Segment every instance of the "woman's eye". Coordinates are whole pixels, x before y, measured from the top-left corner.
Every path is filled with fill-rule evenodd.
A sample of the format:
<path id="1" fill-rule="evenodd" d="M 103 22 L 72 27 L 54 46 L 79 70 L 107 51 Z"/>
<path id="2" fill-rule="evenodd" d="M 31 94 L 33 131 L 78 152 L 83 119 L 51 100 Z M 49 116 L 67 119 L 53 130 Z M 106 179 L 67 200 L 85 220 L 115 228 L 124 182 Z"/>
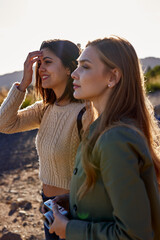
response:
<path id="1" fill-rule="evenodd" d="M 46 65 L 47 64 L 51 63 L 51 61 L 45 61 Z"/>
<path id="2" fill-rule="evenodd" d="M 89 69 L 89 67 L 85 65 L 81 66 L 85 69 Z"/>

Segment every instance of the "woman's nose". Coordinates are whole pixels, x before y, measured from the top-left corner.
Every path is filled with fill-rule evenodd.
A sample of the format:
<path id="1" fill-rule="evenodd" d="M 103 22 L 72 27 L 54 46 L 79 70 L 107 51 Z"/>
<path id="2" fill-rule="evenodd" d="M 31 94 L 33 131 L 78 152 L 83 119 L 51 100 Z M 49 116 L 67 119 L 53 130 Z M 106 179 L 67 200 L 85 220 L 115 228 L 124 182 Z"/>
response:
<path id="1" fill-rule="evenodd" d="M 41 63 L 39 67 L 39 71 L 42 71 L 40 72 L 45 71 L 45 69 L 43 63 Z"/>
<path id="2" fill-rule="evenodd" d="M 73 79 L 78 80 L 79 76 L 78 78 L 77 68 L 72 72 L 71 76 Z"/>

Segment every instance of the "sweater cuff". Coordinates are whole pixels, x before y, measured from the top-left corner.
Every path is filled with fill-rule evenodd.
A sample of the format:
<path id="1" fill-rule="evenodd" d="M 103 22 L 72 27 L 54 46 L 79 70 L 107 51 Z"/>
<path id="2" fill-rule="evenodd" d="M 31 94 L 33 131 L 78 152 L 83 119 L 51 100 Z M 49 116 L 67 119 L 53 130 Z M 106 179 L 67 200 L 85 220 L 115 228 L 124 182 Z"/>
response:
<path id="1" fill-rule="evenodd" d="M 81 240 L 86 240 L 86 234 L 87 230 L 89 227 L 89 222 L 87 222 L 79 220 L 70 220 L 67 225 L 66 230 L 66 240 L 74 240 L 72 239 Z"/>
<path id="2" fill-rule="evenodd" d="M 18 87 L 20 83 L 16 82 L 12 85 L 12 86 L 9 92 L 9 95 L 13 95 L 15 97 L 23 97 L 24 98 L 25 94 L 26 96 L 27 90 L 25 91 L 24 92 L 19 90 Z"/>
<path id="3" fill-rule="evenodd" d="M 9 91 L 7 96 L 3 102 L 1 106 L 1 111 L 3 112 L 4 108 L 5 110 L 10 109 L 11 109 L 11 106 L 13 111 L 13 108 L 18 110 L 18 109 L 22 103 L 22 102 L 25 98 L 25 96 L 27 93 L 27 91 L 25 92 L 20 91 L 17 87 L 18 83 L 14 83 Z"/>

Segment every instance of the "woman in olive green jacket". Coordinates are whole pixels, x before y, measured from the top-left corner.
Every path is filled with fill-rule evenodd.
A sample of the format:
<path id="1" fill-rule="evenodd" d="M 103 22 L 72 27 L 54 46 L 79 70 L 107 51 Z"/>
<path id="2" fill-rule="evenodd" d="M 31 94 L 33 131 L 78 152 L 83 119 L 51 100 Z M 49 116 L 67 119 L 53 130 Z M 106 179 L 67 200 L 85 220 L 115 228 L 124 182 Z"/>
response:
<path id="1" fill-rule="evenodd" d="M 99 115 L 98 119 L 91 125 L 78 150 L 70 190 L 70 208 L 71 218 L 70 220 L 60 214 L 55 203 L 53 207 L 53 212 L 55 220 L 51 227 L 50 231 L 54 232 L 62 238 L 69 240 L 160 240 L 160 199 L 158 187 L 160 176 L 159 137 L 159 130 L 155 121 L 153 112 L 150 116 L 151 108 L 144 92 L 144 81 L 139 62 L 135 51 L 131 44 L 126 40 L 116 37 L 112 37 L 90 42 L 79 58 L 79 65 L 72 75 L 74 79 L 74 97 L 78 99 L 84 99 L 92 101 Z"/>

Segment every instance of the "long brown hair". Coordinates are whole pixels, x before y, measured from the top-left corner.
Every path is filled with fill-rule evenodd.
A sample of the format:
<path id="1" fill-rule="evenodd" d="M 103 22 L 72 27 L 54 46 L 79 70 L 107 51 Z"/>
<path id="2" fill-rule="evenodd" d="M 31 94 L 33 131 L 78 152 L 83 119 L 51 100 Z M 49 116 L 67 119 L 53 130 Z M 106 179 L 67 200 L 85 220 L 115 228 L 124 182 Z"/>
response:
<path id="1" fill-rule="evenodd" d="M 79 100 L 75 99 L 73 95 L 73 80 L 71 76 L 71 74 L 75 69 L 77 66 L 77 57 L 78 59 L 80 53 L 80 49 L 72 42 L 67 40 L 63 40 L 56 39 L 52 40 L 43 41 L 41 45 L 40 50 L 47 48 L 57 56 L 61 61 L 64 66 L 64 67 L 68 67 L 70 70 L 70 75 L 65 89 L 63 94 L 62 95 L 58 100 L 59 101 L 67 97 L 70 101 L 71 102 L 79 102 Z M 40 95 L 42 98 L 44 103 L 47 103 L 52 104 L 57 100 L 54 91 L 51 89 L 44 89 L 42 86 L 42 81 L 39 75 L 39 62 L 38 64 L 37 62 L 35 71 L 36 77 L 36 82 L 35 84 L 37 95 Z"/>
<path id="2" fill-rule="evenodd" d="M 110 70 L 115 68 L 119 69 L 122 74 L 120 81 L 116 84 L 106 105 L 103 113 L 101 117 L 99 126 L 95 130 L 93 134 L 90 139 L 84 138 L 82 145 L 82 162 L 86 176 L 85 180 L 78 192 L 80 198 L 83 197 L 88 190 L 93 187 L 96 181 L 97 174 L 96 171 L 97 167 L 92 161 L 91 155 L 95 144 L 99 136 L 105 131 L 115 126 L 123 124 L 121 120 L 123 118 L 128 118 L 134 120 L 136 123 L 134 129 L 142 135 L 146 140 L 148 144 L 149 148 L 154 164 L 157 176 L 158 181 L 160 184 L 160 157 L 158 151 L 160 137 L 159 136 L 159 129 L 156 121 L 154 117 L 153 108 L 146 96 L 144 84 L 144 79 L 142 69 L 136 53 L 133 47 L 127 40 L 117 37 L 111 37 L 109 38 L 99 39 L 88 43 L 86 47 L 91 46 L 95 48 L 98 53 L 101 60 L 106 66 Z M 129 124 L 128 127 L 132 127 Z"/>

